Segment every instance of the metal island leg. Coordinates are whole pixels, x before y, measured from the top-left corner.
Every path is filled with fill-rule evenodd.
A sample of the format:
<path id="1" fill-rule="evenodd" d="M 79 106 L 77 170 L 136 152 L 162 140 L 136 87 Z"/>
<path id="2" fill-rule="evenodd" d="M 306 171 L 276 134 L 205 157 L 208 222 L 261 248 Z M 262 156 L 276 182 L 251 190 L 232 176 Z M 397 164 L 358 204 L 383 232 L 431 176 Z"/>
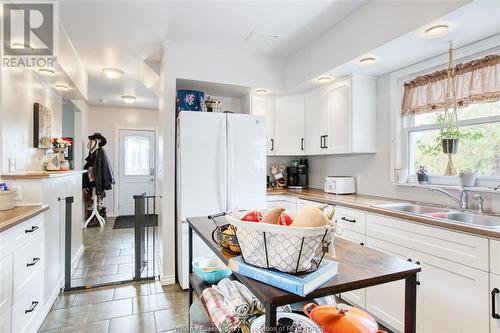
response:
<path id="1" fill-rule="evenodd" d="M 413 274 L 405 278 L 405 310 L 404 329 L 404 333 L 416 333 L 416 305 L 417 283 L 417 275 Z"/>
<path id="2" fill-rule="evenodd" d="M 277 332 L 277 308 L 274 304 L 270 304 L 268 301 L 265 306 L 265 320 L 266 332 Z"/>

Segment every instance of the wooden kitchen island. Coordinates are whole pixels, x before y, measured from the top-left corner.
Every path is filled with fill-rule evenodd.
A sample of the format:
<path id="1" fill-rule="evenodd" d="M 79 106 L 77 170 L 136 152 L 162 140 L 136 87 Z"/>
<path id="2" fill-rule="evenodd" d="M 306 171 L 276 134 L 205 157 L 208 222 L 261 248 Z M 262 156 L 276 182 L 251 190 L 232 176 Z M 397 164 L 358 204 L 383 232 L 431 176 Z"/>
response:
<path id="1" fill-rule="evenodd" d="M 233 274 L 239 281 L 248 287 L 265 306 L 266 312 L 266 326 L 268 332 L 275 332 L 277 320 L 276 310 L 278 306 L 346 292 L 404 279 L 405 283 L 405 333 L 414 333 L 416 329 L 416 301 L 417 273 L 421 270 L 420 266 L 366 247 L 337 238 L 335 238 L 335 260 L 339 263 L 338 275 L 305 297 L 299 296 L 238 274 Z M 212 232 L 216 226 L 214 222 L 207 217 L 193 217 L 187 219 L 189 226 L 189 262 L 192 263 L 192 240 L 194 231 L 226 265 L 233 255 L 225 251 L 212 240 Z M 198 293 L 203 286 L 193 272 L 190 264 L 190 277 L 189 300 L 191 306 L 193 298 L 193 289 Z M 215 219 L 218 225 L 226 224 L 224 218 Z"/>

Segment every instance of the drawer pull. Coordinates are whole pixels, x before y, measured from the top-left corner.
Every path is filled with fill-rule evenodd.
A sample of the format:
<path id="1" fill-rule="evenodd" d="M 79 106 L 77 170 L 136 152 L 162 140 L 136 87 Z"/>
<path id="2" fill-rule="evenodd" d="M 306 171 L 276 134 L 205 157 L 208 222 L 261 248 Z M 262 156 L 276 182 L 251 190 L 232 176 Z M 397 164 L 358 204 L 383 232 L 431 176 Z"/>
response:
<path id="1" fill-rule="evenodd" d="M 30 307 L 26 310 L 25 309 L 25 314 L 27 314 L 33 312 L 38 305 L 40 303 L 37 301 L 32 301 L 32 303 Z"/>
<path id="2" fill-rule="evenodd" d="M 32 262 L 26 264 L 27 267 L 34 266 L 39 260 L 40 262 L 40 258 L 34 257 L 32 261 Z"/>
<path id="3" fill-rule="evenodd" d="M 342 217 L 341 220 L 352 223 L 356 223 L 356 219 L 349 219 L 345 217 Z"/>
<path id="4" fill-rule="evenodd" d="M 496 304 L 495 297 L 497 296 L 495 295 L 500 293 L 500 291 L 498 288 L 494 288 L 491 292 L 491 311 L 492 311 L 491 315 L 493 319 L 500 319 L 500 315 L 496 313 Z"/>
<path id="5" fill-rule="evenodd" d="M 27 229 L 26 228 L 25 233 L 31 233 L 39 229 L 39 227 L 37 226 L 32 226 L 31 229 Z"/>

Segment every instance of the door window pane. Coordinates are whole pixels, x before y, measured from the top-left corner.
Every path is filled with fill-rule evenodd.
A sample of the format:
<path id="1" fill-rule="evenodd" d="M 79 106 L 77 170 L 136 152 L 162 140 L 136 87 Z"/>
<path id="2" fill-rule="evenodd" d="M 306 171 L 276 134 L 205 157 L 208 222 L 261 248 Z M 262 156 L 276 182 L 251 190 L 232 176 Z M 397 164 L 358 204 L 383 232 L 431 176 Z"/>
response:
<path id="1" fill-rule="evenodd" d="M 128 176 L 133 175 L 150 175 L 150 138 L 146 136 L 138 135 L 129 135 L 125 137 L 125 167 L 124 174 Z"/>

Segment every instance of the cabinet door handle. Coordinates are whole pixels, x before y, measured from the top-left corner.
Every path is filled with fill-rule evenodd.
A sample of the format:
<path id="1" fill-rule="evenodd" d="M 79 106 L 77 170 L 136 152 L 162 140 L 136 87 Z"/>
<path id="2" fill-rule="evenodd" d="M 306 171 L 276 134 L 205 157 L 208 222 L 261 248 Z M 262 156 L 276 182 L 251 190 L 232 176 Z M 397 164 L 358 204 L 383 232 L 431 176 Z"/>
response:
<path id="1" fill-rule="evenodd" d="M 407 259 L 408 262 L 412 262 L 412 259 L 410 258 Z"/>
<path id="2" fill-rule="evenodd" d="M 274 139 L 270 139 L 271 145 L 271 149 L 269 150 L 274 151 Z"/>
<path id="3" fill-rule="evenodd" d="M 37 301 L 32 301 L 32 302 L 31 306 L 27 309 L 25 310 L 25 314 L 27 314 L 34 311 L 37 306 L 38 306 L 39 302 Z"/>
<path id="4" fill-rule="evenodd" d="M 416 261 L 415 264 L 420 265 L 421 265 L 420 261 Z"/>
<path id="5" fill-rule="evenodd" d="M 304 148 L 304 138 L 301 138 L 301 149 L 303 152 Z"/>
<path id="6" fill-rule="evenodd" d="M 37 226 L 32 226 L 31 229 L 25 229 L 25 233 L 31 233 L 37 230 L 38 229 L 40 228 Z"/>
<path id="7" fill-rule="evenodd" d="M 324 143 L 323 142 L 324 136 L 320 136 L 320 148 L 323 149 L 324 147 Z"/>
<path id="8" fill-rule="evenodd" d="M 327 141 L 328 135 L 324 135 L 324 148 L 327 149 L 328 148 Z"/>
<path id="9" fill-rule="evenodd" d="M 352 223 L 356 223 L 356 219 L 349 219 L 345 217 L 342 217 L 341 220 Z"/>
<path id="10" fill-rule="evenodd" d="M 497 296 L 495 295 L 500 293 L 500 291 L 498 288 L 494 288 L 491 292 L 491 309 L 492 313 L 491 314 L 492 318 L 496 319 L 500 319 L 500 315 L 496 313 L 496 304 L 495 297 Z"/>
<path id="11" fill-rule="evenodd" d="M 358 245 L 364 246 L 364 243 L 362 242 Z"/>
<path id="12" fill-rule="evenodd" d="M 32 262 L 26 264 L 27 267 L 34 266 L 39 260 L 40 262 L 40 258 L 34 257 L 32 261 Z"/>

